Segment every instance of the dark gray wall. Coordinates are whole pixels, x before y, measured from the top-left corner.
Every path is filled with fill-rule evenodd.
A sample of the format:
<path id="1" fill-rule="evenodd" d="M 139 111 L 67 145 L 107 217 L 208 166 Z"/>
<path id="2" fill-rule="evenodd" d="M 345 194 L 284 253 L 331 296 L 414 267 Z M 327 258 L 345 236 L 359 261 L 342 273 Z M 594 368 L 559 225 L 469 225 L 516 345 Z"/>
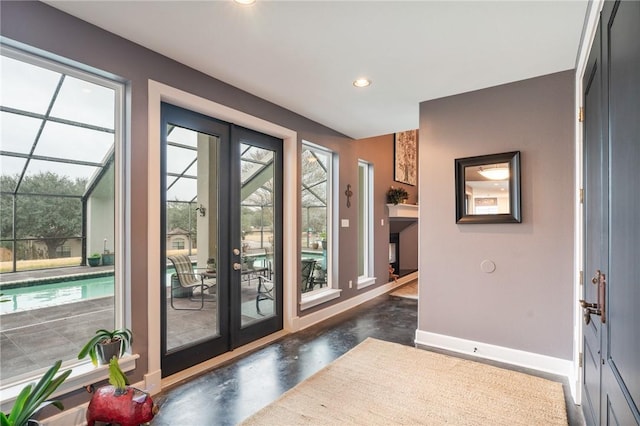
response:
<path id="1" fill-rule="evenodd" d="M 420 271 L 419 330 L 567 359 L 572 358 L 574 167 L 574 124 L 576 119 L 573 90 L 573 70 L 422 103 L 420 107 Z M 521 151 L 522 179 L 522 224 L 455 224 L 454 159 L 517 150 Z M 485 259 L 494 261 L 497 270 L 489 275 L 481 271 L 480 264 Z"/>

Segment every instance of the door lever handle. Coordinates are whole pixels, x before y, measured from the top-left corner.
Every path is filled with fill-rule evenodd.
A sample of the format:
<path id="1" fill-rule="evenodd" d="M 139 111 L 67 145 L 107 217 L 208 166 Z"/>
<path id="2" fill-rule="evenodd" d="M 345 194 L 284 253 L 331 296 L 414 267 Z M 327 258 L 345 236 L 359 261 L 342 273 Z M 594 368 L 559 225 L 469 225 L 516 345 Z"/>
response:
<path id="1" fill-rule="evenodd" d="M 599 270 L 597 270 L 595 275 L 592 279 L 591 282 L 598 287 L 597 292 L 597 303 L 590 303 L 581 299 L 579 302 L 583 310 L 583 315 L 585 323 L 588 325 L 591 320 L 591 315 L 596 315 L 600 316 L 601 323 L 606 323 L 605 309 L 606 287 L 606 275 Z"/>
<path id="2" fill-rule="evenodd" d="M 586 326 L 590 323 L 591 319 L 591 315 L 594 314 L 600 316 L 602 315 L 602 311 L 598 307 L 598 303 L 589 303 L 581 299 L 580 304 L 583 309 L 583 316 Z"/>
<path id="3" fill-rule="evenodd" d="M 579 302 L 582 308 L 586 309 L 593 308 L 598 308 L 598 304 L 596 303 L 589 303 L 584 300 L 581 299 Z"/>

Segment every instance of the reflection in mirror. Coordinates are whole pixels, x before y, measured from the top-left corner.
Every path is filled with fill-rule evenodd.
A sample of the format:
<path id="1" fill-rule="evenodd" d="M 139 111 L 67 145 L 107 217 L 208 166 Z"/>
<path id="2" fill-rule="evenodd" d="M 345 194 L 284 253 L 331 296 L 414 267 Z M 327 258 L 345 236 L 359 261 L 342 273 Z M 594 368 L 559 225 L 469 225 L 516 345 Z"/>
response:
<path id="1" fill-rule="evenodd" d="M 509 191 L 509 170 L 508 163 L 496 163 L 487 165 L 465 167 L 465 210 L 467 215 L 490 214 L 510 214 Z"/>
<path id="2" fill-rule="evenodd" d="M 520 211 L 520 185 L 519 152 L 508 152 L 510 153 L 497 154 L 464 158 L 455 160 L 456 174 L 456 223 L 496 223 L 521 222 Z"/>

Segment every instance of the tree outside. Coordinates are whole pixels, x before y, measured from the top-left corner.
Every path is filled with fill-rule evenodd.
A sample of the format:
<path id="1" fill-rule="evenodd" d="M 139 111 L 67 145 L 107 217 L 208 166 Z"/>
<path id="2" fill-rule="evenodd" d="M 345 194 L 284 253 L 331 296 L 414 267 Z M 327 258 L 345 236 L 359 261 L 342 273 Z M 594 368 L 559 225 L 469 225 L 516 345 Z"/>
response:
<path id="1" fill-rule="evenodd" d="M 56 252 L 69 238 L 82 238 L 82 197 L 86 188 L 86 179 L 73 179 L 50 172 L 42 172 L 31 176 L 25 176 L 16 191 L 18 176 L 0 176 L 0 187 L 2 191 L 0 198 L 0 236 L 3 248 L 11 250 L 16 247 L 16 260 L 22 260 L 44 258 L 52 259 L 57 257 Z M 17 244 L 26 241 L 34 241 L 42 244 L 46 249 L 39 249 L 32 244 Z M 13 204 L 15 203 L 15 221 L 13 214 Z M 14 229 L 16 245 L 14 245 Z"/>

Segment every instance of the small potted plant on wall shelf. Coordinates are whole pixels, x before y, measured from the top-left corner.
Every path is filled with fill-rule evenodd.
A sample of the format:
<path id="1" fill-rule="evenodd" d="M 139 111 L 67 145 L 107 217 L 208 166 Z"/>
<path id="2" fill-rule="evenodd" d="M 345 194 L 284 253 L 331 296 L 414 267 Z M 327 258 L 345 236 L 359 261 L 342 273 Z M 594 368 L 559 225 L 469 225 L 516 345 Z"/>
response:
<path id="1" fill-rule="evenodd" d="M 408 192 L 404 188 L 400 187 L 396 188 L 391 186 L 387 193 L 387 203 L 396 205 L 400 203 L 405 203 L 408 198 Z"/>
<path id="2" fill-rule="evenodd" d="M 110 331 L 105 329 L 98 329 L 95 335 L 88 341 L 78 354 L 78 359 L 84 359 L 88 354 L 93 364 L 97 366 L 99 361 L 101 366 L 108 364 L 112 357 L 118 358 L 124 354 L 127 348 L 131 346 L 132 340 L 132 334 L 129 329 L 124 328 Z"/>

